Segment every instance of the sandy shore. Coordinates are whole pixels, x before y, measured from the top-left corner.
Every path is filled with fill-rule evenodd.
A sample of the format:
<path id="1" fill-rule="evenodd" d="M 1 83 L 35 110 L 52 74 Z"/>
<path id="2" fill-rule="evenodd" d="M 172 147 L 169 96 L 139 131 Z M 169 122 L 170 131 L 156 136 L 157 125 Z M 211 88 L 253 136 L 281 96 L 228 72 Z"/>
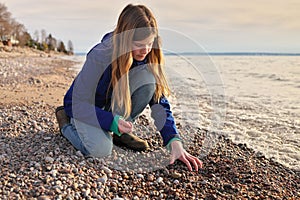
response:
<path id="1" fill-rule="evenodd" d="M 18 52 L 10 53 L 0 52 L 0 90 L 1 94 L 0 113 L 0 165 L 0 196 L 4 199 L 125 199 L 300 199 L 300 173 L 285 167 L 248 148 L 242 144 L 235 144 L 230 140 L 219 136 L 219 141 L 207 156 L 201 158 L 205 167 L 198 172 L 189 172 L 181 162 L 154 171 L 146 172 L 137 166 L 137 170 L 118 171 L 104 159 L 90 158 L 85 158 L 70 145 L 59 133 L 54 114 L 55 107 L 61 104 L 63 96 L 76 74 L 71 68 L 76 62 L 61 59 L 58 55 L 50 55 L 18 50 Z M 183 132 L 193 129 L 197 133 L 192 140 L 193 145 L 188 145 L 188 151 L 194 155 L 201 156 L 201 146 L 207 131 L 198 127 L 188 127 L 178 122 L 179 129 Z M 152 148 L 156 149 L 160 148 L 161 143 L 159 135 L 144 114 L 138 119 L 138 123 L 143 125 L 136 130 L 142 130 L 146 127 L 148 131 L 154 131 L 153 136 L 147 138 Z M 114 159 L 121 166 L 128 162 L 125 157 L 119 159 L 117 152 Z"/>

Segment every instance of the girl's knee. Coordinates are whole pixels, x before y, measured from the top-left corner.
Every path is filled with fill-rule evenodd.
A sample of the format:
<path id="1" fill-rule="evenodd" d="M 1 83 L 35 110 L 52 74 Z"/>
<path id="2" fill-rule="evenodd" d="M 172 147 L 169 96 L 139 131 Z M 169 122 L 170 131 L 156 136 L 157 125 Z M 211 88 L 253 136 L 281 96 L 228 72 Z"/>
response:
<path id="1" fill-rule="evenodd" d="M 106 143 L 98 144 L 99 145 L 94 145 L 89 151 L 92 156 L 97 157 L 104 157 L 110 155 L 112 152 L 113 145 L 111 141 L 107 141 Z"/>

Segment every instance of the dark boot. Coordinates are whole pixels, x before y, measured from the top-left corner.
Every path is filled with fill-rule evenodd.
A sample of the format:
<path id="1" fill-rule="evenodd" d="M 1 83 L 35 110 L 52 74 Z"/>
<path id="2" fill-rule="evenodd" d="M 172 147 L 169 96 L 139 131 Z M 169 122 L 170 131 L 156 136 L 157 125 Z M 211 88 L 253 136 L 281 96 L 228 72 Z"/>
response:
<path id="1" fill-rule="evenodd" d="M 65 125 L 70 123 L 70 119 L 66 114 L 63 106 L 60 106 L 56 108 L 55 113 L 57 121 L 59 126 L 59 130 L 61 131 L 62 127 Z"/>
<path id="2" fill-rule="evenodd" d="M 142 151 L 149 150 L 149 146 L 147 142 L 148 141 L 143 140 L 131 133 L 124 133 L 120 136 L 115 135 L 117 134 L 113 134 L 113 143 L 118 146 L 123 146 L 129 149 L 131 149 L 137 151 Z"/>

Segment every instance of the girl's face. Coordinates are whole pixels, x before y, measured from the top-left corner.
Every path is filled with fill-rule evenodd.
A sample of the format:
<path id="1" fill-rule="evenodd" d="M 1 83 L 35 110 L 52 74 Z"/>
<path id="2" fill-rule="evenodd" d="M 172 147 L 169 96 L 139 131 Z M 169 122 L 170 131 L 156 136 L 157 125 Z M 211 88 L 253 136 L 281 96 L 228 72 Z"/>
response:
<path id="1" fill-rule="evenodd" d="M 137 61 L 143 61 L 151 50 L 152 50 L 152 46 L 155 38 L 154 36 L 149 36 L 149 37 L 143 40 L 139 41 L 133 41 L 132 48 L 132 54 L 133 58 Z"/>

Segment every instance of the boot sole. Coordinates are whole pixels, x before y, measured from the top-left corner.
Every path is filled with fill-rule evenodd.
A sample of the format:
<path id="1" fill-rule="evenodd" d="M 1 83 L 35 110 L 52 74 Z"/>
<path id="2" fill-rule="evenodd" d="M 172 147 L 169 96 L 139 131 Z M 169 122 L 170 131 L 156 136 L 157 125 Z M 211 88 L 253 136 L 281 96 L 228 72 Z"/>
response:
<path id="1" fill-rule="evenodd" d="M 145 151 L 151 149 L 148 147 L 141 148 L 133 147 L 127 144 L 120 141 L 117 141 L 113 139 L 113 144 L 120 147 L 125 147 L 131 150 L 138 151 Z"/>

